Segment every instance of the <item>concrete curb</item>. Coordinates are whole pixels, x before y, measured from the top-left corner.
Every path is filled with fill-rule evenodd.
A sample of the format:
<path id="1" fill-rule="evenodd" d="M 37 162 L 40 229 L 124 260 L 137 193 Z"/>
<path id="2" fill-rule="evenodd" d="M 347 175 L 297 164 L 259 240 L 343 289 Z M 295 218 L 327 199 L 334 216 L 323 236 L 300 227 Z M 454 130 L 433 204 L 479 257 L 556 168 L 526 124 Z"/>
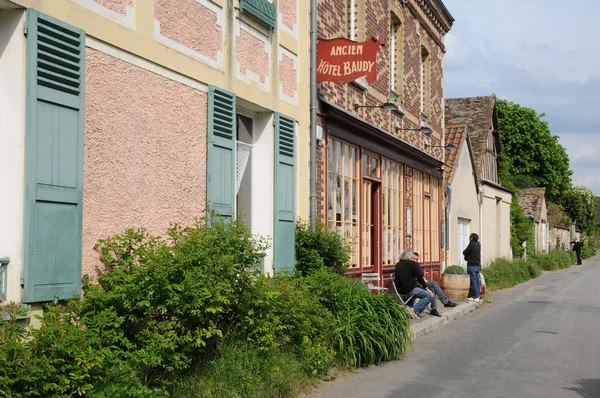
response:
<path id="1" fill-rule="evenodd" d="M 435 330 L 440 328 L 461 317 L 467 314 L 483 304 L 483 300 L 482 302 L 474 303 L 468 302 L 460 303 L 454 308 L 448 311 L 443 312 L 441 317 L 437 317 L 427 316 L 426 319 L 415 321 L 410 326 L 413 337 L 413 342 L 419 338 L 428 334 Z"/>

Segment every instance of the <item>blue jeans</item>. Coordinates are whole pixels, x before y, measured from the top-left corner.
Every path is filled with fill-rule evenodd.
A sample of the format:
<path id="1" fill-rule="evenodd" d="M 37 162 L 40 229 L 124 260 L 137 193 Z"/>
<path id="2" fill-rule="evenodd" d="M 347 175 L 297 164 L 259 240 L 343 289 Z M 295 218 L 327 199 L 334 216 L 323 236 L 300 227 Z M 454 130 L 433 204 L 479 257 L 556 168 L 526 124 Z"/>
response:
<path id="1" fill-rule="evenodd" d="M 473 298 L 476 299 L 480 298 L 481 286 L 481 282 L 479 272 L 480 274 L 480 266 L 467 265 L 467 270 L 470 277 L 470 286 L 473 292 Z"/>
<path id="2" fill-rule="evenodd" d="M 429 304 L 432 304 L 432 310 L 437 309 L 436 305 L 435 296 L 430 296 L 429 292 L 419 287 L 415 287 L 409 294 L 419 298 L 419 301 L 413 305 L 413 309 L 417 315 L 421 314 Z"/>
<path id="3" fill-rule="evenodd" d="M 427 286 L 437 297 L 443 304 L 448 304 L 449 300 L 437 282 L 433 281 L 427 281 Z M 432 309 L 434 309 L 433 306 Z"/>

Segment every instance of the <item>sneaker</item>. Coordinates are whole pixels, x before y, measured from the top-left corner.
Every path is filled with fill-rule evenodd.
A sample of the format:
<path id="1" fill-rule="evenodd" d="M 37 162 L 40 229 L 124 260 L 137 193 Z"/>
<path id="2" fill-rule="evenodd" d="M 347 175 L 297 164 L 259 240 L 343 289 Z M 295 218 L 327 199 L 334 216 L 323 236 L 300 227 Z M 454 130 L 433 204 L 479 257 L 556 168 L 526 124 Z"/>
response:
<path id="1" fill-rule="evenodd" d="M 468 298 L 467 301 L 472 302 L 479 302 L 484 301 L 480 298 L 482 297 L 478 298 Z"/>
<path id="2" fill-rule="evenodd" d="M 436 310 L 431 310 L 430 313 L 430 315 L 438 317 L 439 317 L 443 316 Z"/>
<path id="3" fill-rule="evenodd" d="M 457 304 L 453 302 L 449 301 L 445 304 L 444 303 L 444 307 L 449 308 L 449 307 L 453 307 L 457 306 Z"/>

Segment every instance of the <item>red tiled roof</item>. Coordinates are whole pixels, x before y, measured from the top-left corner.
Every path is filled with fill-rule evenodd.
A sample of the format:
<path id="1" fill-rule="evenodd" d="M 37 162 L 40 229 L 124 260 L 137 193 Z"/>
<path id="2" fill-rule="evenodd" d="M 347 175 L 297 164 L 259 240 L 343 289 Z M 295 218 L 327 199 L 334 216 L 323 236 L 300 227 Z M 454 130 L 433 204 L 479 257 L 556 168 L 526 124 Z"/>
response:
<path id="1" fill-rule="evenodd" d="M 460 125 L 457 124 L 453 125 L 447 125 L 445 130 L 446 138 L 445 144 L 457 146 L 455 150 L 449 150 L 448 153 L 446 162 L 450 168 L 447 168 L 444 173 L 444 179 L 450 184 L 452 180 L 453 174 L 457 166 L 459 156 L 462 146 L 466 141 L 465 136 L 467 133 L 467 125 L 462 124 Z"/>

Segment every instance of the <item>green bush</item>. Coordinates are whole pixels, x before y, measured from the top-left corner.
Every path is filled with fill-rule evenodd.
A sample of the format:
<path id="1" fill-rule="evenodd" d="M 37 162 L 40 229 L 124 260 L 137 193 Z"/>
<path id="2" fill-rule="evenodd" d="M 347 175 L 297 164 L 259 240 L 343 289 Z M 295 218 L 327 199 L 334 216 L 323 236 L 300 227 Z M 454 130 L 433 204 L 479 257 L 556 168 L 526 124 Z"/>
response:
<path id="1" fill-rule="evenodd" d="M 569 267 L 573 264 L 574 260 L 573 255 L 569 251 L 563 250 L 552 250 L 547 254 L 543 254 L 538 256 L 538 260 L 541 268 L 546 271 L 550 271 L 560 269 L 564 269 Z"/>
<path id="2" fill-rule="evenodd" d="M 581 254 L 582 259 L 584 259 L 592 257 L 596 255 L 596 248 L 592 246 L 588 245 L 586 245 L 582 247 Z"/>
<path id="3" fill-rule="evenodd" d="M 450 274 L 459 275 L 465 275 L 467 274 L 467 270 L 464 268 L 458 265 L 452 265 L 446 268 L 445 268 L 443 273 L 445 274 L 452 275 Z"/>
<path id="4" fill-rule="evenodd" d="M 390 295 L 383 294 L 375 295 L 371 293 L 364 283 L 339 275 L 327 270 L 316 271 L 307 278 L 308 283 L 314 295 L 319 298 L 320 303 L 331 312 L 335 321 L 335 326 L 331 343 L 337 354 L 336 359 L 340 365 L 350 367 L 358 367 L 397 359 L 402 357 L 411 343 L 411 338 L 407 314 L 403 309 L 401 304 Z"/>
<path id="5" fill-rule="evenodd" d="M 350 243 L 334 231 L 329 229 L 325 224 L 318 223 L 313 230 L 309 224 L 305 222 L 297 222 L 296 227 L 295 256 L 296 254 L 296 270 L 303 275 L 307 275 L 315 270 L 322 268 L 324 266 L 339 274 L 344 274 L 349 265 L 351 250 Z"/>
<path id="6" fill-rule="evenodd" d="M 236 332 L 237 340 L 250 344 L 261 352 L 283 351 L 296 353 L 302 364 L 305 374 L 316 377 L 325 375 L 333 363 L 333 349 L 328 348 L 329 334 L 334 326 L 331 313 L 319 303 L 319 299 L 310 291 L 306 279 L 301 277 L 291 277 L 279 276 L 275 277 L 261 276 L 253 287 L 240 296 L 240 306 L 241 320 Z"/>
<path id="7" fill-rule="evenodd" d="M 213 360 L 190 377 L 181 379 L 176 382 L 173 394 L 174 397 L 206 398 L 271 397 L 284 397 L 297 396 L 303 383 L 307 380 L 302 371 L 302 365 L 293 353 L 276 350 L 264 352 L 254 345 L 246 343 L 235 344 L 227 343 L 220 358 Z"/>
<path id="8" fill-rule="evenodd" d="M 169 229 L 167 239 L 149 236 L 144 230 L 128 230 L 124 233 L 98 242 L 97 247 L 107 271 L 98 278 L 98 284 L 86 284 L 85 299 L 82 304 L 82 314 L 86 315 L 109 309 L 114 310 L 121 320 L 113 326 L 123 331 L 126 344 L 116 342 L 120 348 L 131 353 L 130 360 L 135 368 L 140 369 L 147 378 L 150 385 L 159 385 L 192 365 L 194 361 L 201 361 L 211 355 L 226 329 L 230 328 L 239 313 L 236 297 L 253 286 L 254 281 L 260 274 L 259 262 L 264 255 L 265 242 L 252 236 L 248 229 L 239 221 L 227 223 L 214 218 L 209 229 L 203 219 L 191 227 L 183 228 L 176 225 Z"/>
<path id="9" fill-rule="evenodd" d="M 85 395 L 90 393 L 96 385 L 101 384 L 111 368 L 119 367 L 128 373 L 128 380 L 122 391 L 136 391 L 135 387 L 139 387 L 140 396 L 149 396 L 150 389 L 143 387 L 135 371 L 125 364 L 125 353 L 112 345 L 122 343 L 123 335 L 116 327 L 122 320 L 110 309 L 100 310 L 95 314 L 85 317 L 80 317 L 80 302 L 73 300 L 64 306 L 52 305 L 46 307 L 39 329 L 21 327 L 16 324 L 14 315 L 19 312 L 14 306 L 7 311 L 12 314 L 8 321 L 0 320 L 0 362 L 2 366 L 0 374 L 0 395 L 12 397 L 49 396 L 65 397 Z M 119 394 L 119 396 L 136 396 L 132 395 Z"/>

